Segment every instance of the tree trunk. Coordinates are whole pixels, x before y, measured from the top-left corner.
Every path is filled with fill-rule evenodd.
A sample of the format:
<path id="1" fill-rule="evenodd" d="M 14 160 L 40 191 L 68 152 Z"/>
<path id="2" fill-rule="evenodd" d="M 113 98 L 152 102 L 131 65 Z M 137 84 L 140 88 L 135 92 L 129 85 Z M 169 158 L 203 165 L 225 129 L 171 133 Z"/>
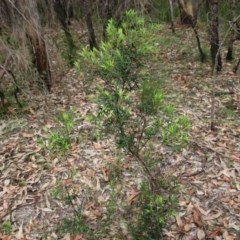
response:
<path id="1" fill-rule="evenodd" d="M 238 40 L 239 34 L 239 30 L 240 30 L 239 26 L 237 22 L 236 13 L 236 0 L 230 0 L 231 13 L 232 21 L 232 34 L 228 44 L 228 51 L 226 56 L 226 60 L 230 61 L 233 60 L 233 43 L 234 43 L 237 38 Z"/>
<path id="2" fill-rule="evenodd" d="M 2 32 L 4 28 L 8 26 L 9 27 L 11 28 L 14 20 L 13 16 L 14 16 L 12 7 L 11 6 L 7 0 L 1 0 L 0 3 L 0 35 L 2 35 Z"/>
<path id="3" fill-rule="evenodd" d="M 206 58 L 206 56 L 203 51 L 201 47 L 201 43 L 200 40 L 196 26 L 197 22 L 197 14 L 194 14 L 194 11 L 193 6 L 191 0 L 178 0 L 179 6 L 180 6 L 181 16 L 181 22 L 184 24 L 190 25 L 192 28 L 194 32 L 197 42 L 197 44 L 200 55 L 201 62 L 204 62 Z M 184 16 L 184 19 L 182 19 L 182 16 Z M 199 6 L 199 3 L 198 4 Z"/>
<path id="4" fill-rule="evenodd" d="M 220 52 L 219 46 L 219 42 L 218 25 L 219 25 L 218 20 L 218 0 L 208 0 L 209 8 L 209 29 L 210 45 L 210 49 L 212 62 L 213 66 L 213 70 L 216 69 L 217 71 L 221 71 L 222 67 L 221 57 Z"/>
<path id="5" fill-rule="evenodd" d="M 41 29 L 40 21 L 38 12 L 36 2 L 31 0 L 23 0 L 17 2 L 18 6 L 16 6 L 24 15 L 24 21 L 26 28 L 26 32 L 27 36 L 29 39 L 31 44 L 33 56 L 33 62 L 36 66 L 36 68 L 40 76 L 48 90 L 49 91 L 50 91 L 52 83 L 51 78 L 51 74 L 49 60 L 48 58 L 46 46 Z"/>
<path id="6" fill-rule="evenodd" d="M 31 32 L 28 36 L 32 45 L 33 48 L 34 62 L 37 68 L 38 74 L 39 72 L 40 77 L 44 82 L 44 83 L 48 90 L 49 92 L 51 89 L 51 85 L 52 87 L 51 80 L 51 74 L 49 62 L 44 39 L 38 36 L 37 32 Z"/>
<path id="7" fill-rule="evenodd" d="M 102 2 L 101 16 L 103 23 L 103 38 L 106 39 L 106 31 L 109 19 L 113 18 L 113 9 L 110 2 L 112 0 L 106 0 L 106 2 L 105 0 L 103 4 Z"/>
<path id="8" fill-rule="evenodd" d="M 98 47 L 93 26 L 91 13 L 89 3 L 90 0 L 83 0 L 83 8 L 86 22 L 88 31 L 88 37 L 90 49 L 93 50 L 93 48 L 98 48 Z"/>
<path id="9" fill-rule="evenodd" d="M 170 13 L 171 19 L 171 28 L 173 33 L 175 33 L 174 22 L 173 6 L 173 0 L 169 0 Z"/>
<path id="10" fill-rule="evenodd" d="M 66 40 L 67 49 L 66 50 L 66 59 L 69 65 L 72 66 L 74 65 L 76 53 L 76 47 L 71 34 L 69 30 L 69 9 L 68 11 L 69 6 L 66 6 L 70 3 L 60 0 L 54 0 L 54 10 L 61 24 L 63 30 L 65 34 Z"/>
<path id="11" fill-rule="evenodd" d="M 58 0 L 54 0 L 53 4 L 54 6 L 54 10 L 57 16 L 66 35 L 71 35 L 69 31 L 68 24 L 69 20 L 68 16 L 67 9 L 66 10 L 63 2 L 64 1 Z"/>
<path id="12" fill-rule="evenodd" d="M 179 5 L 180 9 L 180 20 L 182 24 L 187 25 L 193 26 L 191 25 L 194 24 L 194 15 L 193 8 L 191 0 L 178 0 Z"/>

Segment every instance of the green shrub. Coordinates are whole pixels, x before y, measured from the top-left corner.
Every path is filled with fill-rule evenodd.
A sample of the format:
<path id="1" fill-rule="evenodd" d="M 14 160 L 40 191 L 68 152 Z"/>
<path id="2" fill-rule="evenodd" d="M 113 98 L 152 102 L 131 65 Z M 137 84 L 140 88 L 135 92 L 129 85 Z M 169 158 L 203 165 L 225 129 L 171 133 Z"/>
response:
<path id="1" fill-rule="evenodd" d="M 103 78 L 106 83 L 104 87 L 110 91 L 114 89 L 116 91 L 120 87 L 123 91 L 127 90 L 128 91 L 134 89 L 139 81 L 138 77 L 140 76 L 139 71 L 141 68 L 141 58 L 153 50 L 152 40 L 151 34 L 148 34 L 148 38 L 145 37 L 148 32 L 142 17 L 138 17 L 136 13 L 132 10 L 125 13 L 125 18 L 122 22 L 122 26 L 118 28 L 115 24 L 113 20 L 110 20 L 107 29 L 107 41 L 101 43 L 99 50 L 95 49 L 91 52 L 87 47 L 80 51 L 80 59 L 75 65 L 84 72 L 86 72 L 86 68 L 91 70 L 91 72 Z M 91 79 L 92 75 L 90 75 Z"/>
<path id="2" fill-rule="evenodd" d="M 71 140 L 71 133 L 72 135 L 75 119 L 75 113 L 73 109 L 68 110 L 70 111 L 64 112 L 60 112 L 56 114 L 55 121 L 56 125 L 54 130 L 49 129 L 45 128 L 46 137 L 44 138 L 38 138 L 37 140 L 41 147 L 51 156 L 55 154 L 59 156 L 61 156 L 65 155 L 70 148 Z"/>
<path id="3" fill-rule="evenodd" d="M 69 233 L 72 235 L 82 234 L 86 233 L 88 235 L 90 234 L 91 230 L 87 224 L 86 223 L 85 219 L 81 216 L 76 216 L 78 217 L 66 218 L 65 218 L 61 224 L 58 229 L 61 234 L 68 233 Z"/>
<path id="4" fill-rule="evenodd" d="M 138 240 L 151 239 L 153 240 L 162 239 L 163 229 L 166 223 L 167 219 L 175 214 L 175 210 L 178 204 L 176 197 L 179 191 L 179 187 L 174 179 L 168 178 L 170 179 L 164 180 L 162 179 L 158 180 L 157 184 L 159 188 L 153 193 L 151 188 L 149 187 L 149 183 L 144 182 L 141 187 L 139 199 L 137 203 L 139 209 L 140 209 L 136 224 L 130 228 L 130 232 L 131 231 L 134 238 Z"/>
<path id="5" fill-rule="evenodd" d="M 139 215 L 136 230 L 133 234 L 137 239 L 160 239 L 163 227 L 165 225 L 167 218 L 173 214 L 177 202 L 174 197 L 176 193 L 175 183 L 172 179 L 164 180 L 155 176 L 152 170 L 158 163 L 149 150 L 151 143 L 154 147 L 153 137 L 161 137 L 162 142 L 173 146 L 173 148 L 186 146 L 187 140 L 187 134 L 190 127 L 190 122 L 187 117 L 178 115 L 172 106 L 164 103 L 164 95 L 156 81 L 152 81 L 152 77 L 147 64 L 147 58 L 154 49 L 154 32 L 158 28 L 154 25 L 147 26 L 143 18 L 137 16 L 136 12 L 132 10 L 126 12 L 125 17 L 122 21 L 121 25 L 117 27 L 113 20 L 110 20 L 107 29 L 107 41 L 101 43 L 99 49 L 90 50 L 86 47 L 79 53 L 79 61 L 75 64 L 89 81 L 99 77 L 103 80 L 97 86 L 96 94 L 97 112 L 89 117 L 96 125 L 102 134 L 114 134 L 117 147 L 124 149 L 125 153 L 132 156 L 141 166 L 148 180 L 147 183 L 143 183 L 138 204 Z M 111 205 L 110 210 L 115 212 L 115 206 Z M 91 68 L 91 72 L 85 70 Z M 148 226 L 148 230 L 143 226 Z"/>
<path id="6" fill-rule="evenodd" d="M 1 224 L 0 228 L 1 230 L 4 234 L 10 234 L 12 231 L 12 225 L 10 221 L 5 221 Z"/>
<path id="7" fill-rule="evenodd" d="M 64 42 L 64 48 L 63 57 L 68 65 L 71 66 L 73 66 L 76 59 L 76 52 L 77 48 L 71 35 L 65 35 Z"/>
<path id="8" fill-rule="evenodd" d="M 150 14 L 154 17 L 154 21 L 156 19 L 159 21 L 165 21 L 170 22 L 171 18 L 170 16 L 170 12 L 169 1 L 163 0 L 161 1 L 157 0 L 153 0 L 152 3 L 152 14 Z M 177 10 L 179 9 L 175 9 L 175 13 Z"/>

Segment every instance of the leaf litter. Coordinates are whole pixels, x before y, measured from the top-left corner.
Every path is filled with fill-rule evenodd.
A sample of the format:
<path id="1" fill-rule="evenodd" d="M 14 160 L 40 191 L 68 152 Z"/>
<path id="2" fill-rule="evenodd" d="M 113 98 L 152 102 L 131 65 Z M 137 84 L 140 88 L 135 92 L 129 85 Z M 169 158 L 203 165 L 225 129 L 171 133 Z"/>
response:
<path id="1" fill-rule="evenodd" d="M 83 119 L 86 114 L 93 111 L 96 107 L 88 98 L 82 79 L 78 77 L 74 69 L 68 72 L 60 81 L 67 87 L 63 88 L 57 84 L 50 95 L 43 96 L 43 101 L 39 95 L 30 104 L 29 109 L 22 118 L 1 120 L 0 131 L 0 222 L 11 221 L 13 228 L 12 235 L 0 233 L 0 239 L 58 239 L 57 226 L 66 217 L 74 216 L 77 207 L 81 206 L 82 212 L 93 230 L 96 226 L 97 219 L 105 219 L 107 212 L 104 203 L 111 201 L 113 190 L 110 179 L 117 179 L 115 186 L 118 195 L 115 203 L 118 208 L 119 216 L 113 228 L 109 232 L 109 238 L 117 231 L 122 230 L 126 239 L 130 239 L 125 224 L 121 221 L 120 216 L 128 214 L 121 211 L 121 204 L 126 203 L 130 208 L 139 194 L 139 187 L 143 177 L 141 170 L 135 162 L 119 153 L 112 138 L 106 138 L 97 142 L 92 136 L 93 126 Z M 191 58 L 196 55 L 196 49 L 189 49 L 187 54 L 177 50 L 175 43 L 159 51 L 158 72 L 168 77 L 165 88 L 167 91 L 166 98 L 176 106 L 179 112 L 188 116 L 193 124 L 188 147 L 180 152 L 174 152 L 156 141 L 156 145 L 163 161 L 158 173 L 176 176 L 181 186 L 178 211 L 175 218 L 170 218 L 164 232 L 164 239 L 239 239 L 240 221 L 240 157 L 239 96 L 240 88 L 239 77 L 234 75 L 229 64 L 218 77 L 217 92 L 225 92 L 230 80 L 234 87 L 234 95 L 220 95 L 216 97 L 216 108 L 217 128 L 215 132 L 210 131 L 211 81 L 211 72 L 208 62 L 204 66 Z M 43 127 L 54 128 L 54 116 L 58 110 L 67 110 L 74 107 L 77 114 L 76 125 L 74 132 L 77 142 L 72 144 L 65 160 L 50 158 L 42 152 L 36 141 L 38 136 L 44 136 Z M 183 31 L 179 30 L 179 39 L 182 45 L 186 44 L 184 36 L 188 36 L 190 40 L 194 39 L 189 29 Z M 69 194 L 76 196 L 70 205 L 63 200 L 67 197 L 61 194 L 66 187 L 70 190 Z M 83 234 L 72 236 L 65 234 L 62 239 L 85 239 Z M 229 114 L 225 103 L 230 101 L 234 103 Z M 53 194 L 57 188 L 59 192 Z M 126 171 L 133 168 L 135 171 Z"/>

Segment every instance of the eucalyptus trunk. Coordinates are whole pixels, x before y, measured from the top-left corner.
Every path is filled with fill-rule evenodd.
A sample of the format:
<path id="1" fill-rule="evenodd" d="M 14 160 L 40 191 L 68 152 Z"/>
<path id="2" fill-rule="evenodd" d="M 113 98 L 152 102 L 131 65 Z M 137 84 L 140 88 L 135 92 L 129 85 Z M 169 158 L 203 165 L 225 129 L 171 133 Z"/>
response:
<path id="1" fill-rule="evenodd" d="M 230 0 L 231 13 L 232 23 L 231 28 L 232 26 L 232 34 L 228 44 L 228 51 L 226 56 L 226 60 L 230 60 L 229 61 L 233 60 L 233 45 L 235 41 L 235 40 L 239 39 L 240 35 L 239 33 L 240 27 L 237 20 L 238 20 L 236 14 L 236 0 Z"/>
<path id="2" fill-rule="evenodd" d="M 17 2 L 17 4 L 16 8 L 20 10 L 23 15 L 22 16 L 25 27 L 26 34 L 28 38 L 31 45 L 31 50 L 33 57 L 33 63 L 34 63 L 39 74 L 42 80 L 48 91 L 50 91 L 52 86 L 51 73 L 49 60 L 47 52 L 46 44 L 44 39 L 41 27 L 40 19 L 37 7 L 36 2 L 31 0 L 22 0 Z"/>
<path id="3" fill-rule="evenodd" d="M 219 46 L 219 35 L 218 30 L 219 26 L 218 15 L 218 0 L 208 0 L 209 10 L 209 32 L 210 46 L 210 50 L 213 68 L 214 69 L 216 69 L 216 71 L 221 71 L 222 67 L 222 63 L 221 58 Z"/>
<path id="4" fill-rule="evenodd" d="M 89 44 L 91 51 L 94 48 L 98 48 L 98 47 L 94 30 L 93 26 L 90 4 L 90 0 L 83 0 L 83 9 L 86 23 L 88 31 L 88 38 Z"/>

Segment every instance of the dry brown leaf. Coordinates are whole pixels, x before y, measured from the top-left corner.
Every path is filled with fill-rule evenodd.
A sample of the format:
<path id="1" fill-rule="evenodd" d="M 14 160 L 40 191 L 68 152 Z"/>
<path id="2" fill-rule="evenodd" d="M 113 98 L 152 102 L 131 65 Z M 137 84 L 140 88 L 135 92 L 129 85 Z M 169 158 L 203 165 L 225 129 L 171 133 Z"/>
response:
<path id="1" fill-rule="evenodd" d="M 102 145 L 98 142 L 93 142 L 93 144 L 94 148 L 98 150 L 102 149 Z"/>
<path id="2" fill-rule="evenodd" d="M 178 214 L 174 217 L 176 218 L 176 222 L 179 228 L 182 229 L 183 227 L 183 223 L 181 218 L 179 214 Z"/>
<path id="3" fill-rule="evenodd" d="M 73 182 L 73 180 L 69 178 L 64 181 L 64 185 L 65 187 L 69 187 Z"/>
<path id="4" fill-rule="evenodd" d="M 187 223 L 183 225 L 185 226 L 183 228 L 185 232 L 188 232 L 192 229 L 191 224 Z"/>
<path id="5" fill-rule="evenodd" d="M 233 154 L 230 156 L 233 161 L 240 161 L 240 155 L 236 154 Z"/>
<path id="6" fill-rule="evenodd" d="M 197 209 L 198 208 L 194 206 L 192 210 L 193 216 L 193 220 L 195 224 L 199 227 L 202 227 L 203 225 L 203 223 L 201 217 L 201 212 Z"/>
<path id="7" fill-rule="evenodd" d="M 88 169 L 90 168 L 86 169 L 86 171 L 84 171 L 84 175 L 90 177 L 95 177 L 96 173 L 94 169 Z"/>
<path id="8" fill-rule="evenodd" d="M 78 145 L 79 144 L 73 143 L 71 143 L 71 149 L 70 147 L 71 151 L 75 151 L 77 149 Z"/>
<path id="9" fill-rule="evenodd" d="M 91 211 L 92 215 L 94 215 L 96 217 L 101 217 L 102 215 L 102 213 L 97 209 L 95 209 Z"/>
<path id="10" fill-rule="evenodd" d="M 22 137 L 27 138 L 31 138 L 35 136 L 34 134 L 30 133 L 23 132 L 22 134 L 21 132 Z"/>
<path id="11" fill-rule="evenodd" d="M 207 216 L 209 212 L 210 211 L 205 211 L 204 209 L 199 206 L 198 205 L 198 209 L 201 213 L 203 215 Z"/>
<path id="12" fill-rule="evenodd" d="M 50 182 L 47 182 L 41 186 L 40 189 L 42 191 L 46 189 L 50 186 Z"/>
<path id="13" fill-rule="evenodd" d="M 206 235 L 204 231 L 201 229 L 200 228 L 197 232 L 197 236 L 199 240 L 205 239 Z"/>
<path id="14" fill-rule="evenodd" d="M 65 172 L 66 170 L 66 168 L 64 167 L 57 167 L 52 170 L 57 173 Z"/>
<path id="15" fill-rule="evenodd" d="M 189 203 L 189 201 L 180 201 L 179 204 L 179 206 L 187 206 Z"/>
<path id="16" fill-rule="evenodd" d="M 100 191 L 101 190 L 101 186 L 99 177 L 94 178 L 96 179 L 96 190 Z"/>
<path id="17" fill-rule="evenodd" d="M 219 211 L 219 212 L 213 215 L 205 217 L 203 217 L 204 221 L 207 221 L 212 220 L 218 218 L 222 215 L 223 212 Z"/>
<path id="18" fill-rule="evenodd" d="M 110 196 L 109 195 L 105 196 L 107 195 L 99 195 L 101 196 L 97 196 L 99 197 L 97 198 L 99 203 L 103 203 L 108 201 L 110 198 Z"/>
<path id="19" fill-rule="evenodd" d="M 105 182 L 106 181 L 109 181 L 110 171 L 110 169 L 106 167 L 102 167 L 104 168 L 101 168 L 101 171 L 104 177 Z"/>
<path id="20" fill-rule="evenodd" d="M 231 237 L 228 233 L 226 229 L 223 234 L 224 240 L 235 240 L 236 238 L 232 236 Z M 237 240 L 239 239 L 239 236 L 237 236 Z"/>
<path id="21" fill-rule="evenodd" d="M 229 170 L 228 168 L 223 170 L 216 176 L 221 176 L 222 174 L 228 178 L 232 177 L 231 176 L 231 173 L 229 173 L 230 169 Z"/>
<path id="22" fill-rule="evenodd" d="M 3 240 L 11 240 L 12 239 L 11 236 L 7 235 L 2 235 L 4 234 L 0 233 L 0 239 Z"/>
<path id="23" fill-rule="evenodd" d="M 85 237 L 82 235 L 75 235 L 77 236 L 73 236 L 72 235 L 71 240 L 85 240 Z"/>
<path id="24" fill-rule="evenodd" d="M 128 196 L 127 199 L 127 201 L 128 205 L 132 205 L 134 201 L 138 196 L 139 195 L 139 191 L 131 191 Z"/>
<path id="25" fill-rule="evenodd" d="M 216 229 L 209 234 L 208 233 L 208 238 L 212 239 L 216 237 L 217 236 L 221 236 L 223 231 L 222 232 L 222 228 L 218 228 Z"/>
<path id="26" fill-rule="evenodd" d="M 70 167 L 74 167 L 76 165 L 75 162 L 76 159 L 71 157 L 70 157 L 66 159 L 68 160 L 67 161 Z"/>
<path id="27" fill-rule="evenodd" d="M 23 232 L 23 222 L 19 227 L 18 232 L 16 234 L 16 238 L 19 239 L 23 238 L 24 237 Z"/>
<path id="28" fill-rule="evenodd" d="M 63 240 L 71 240 L 71 237 L 69 233 L 68 233 L 65 235 L 64 236 L 62 239 Z"/>
<path id="29" fill-rule="evenodd" d="M 46 212 L 53 212 L 53 210 L 49 208 L 41 208 L 41 211 Z"/>

